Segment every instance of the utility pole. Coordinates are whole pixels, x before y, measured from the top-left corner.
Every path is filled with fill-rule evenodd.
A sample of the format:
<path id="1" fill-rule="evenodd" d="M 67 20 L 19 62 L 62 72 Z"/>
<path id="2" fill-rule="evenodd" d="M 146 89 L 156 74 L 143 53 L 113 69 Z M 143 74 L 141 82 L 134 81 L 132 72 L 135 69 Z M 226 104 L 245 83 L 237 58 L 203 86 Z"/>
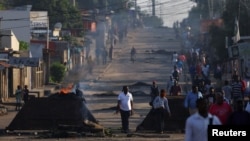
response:
<path id="1" fill-rule="evenodd" d="M 152 16 L 155 16 L 155 0 L 152 0 Z"/>

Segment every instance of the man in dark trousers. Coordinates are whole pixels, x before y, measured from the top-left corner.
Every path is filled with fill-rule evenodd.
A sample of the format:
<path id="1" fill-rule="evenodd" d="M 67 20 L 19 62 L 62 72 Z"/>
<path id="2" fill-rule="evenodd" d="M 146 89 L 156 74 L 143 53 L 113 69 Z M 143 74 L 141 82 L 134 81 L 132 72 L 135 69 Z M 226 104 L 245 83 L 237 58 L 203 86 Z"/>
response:
<path id="1" fill-rule="evenodd" d="M 133 116 L 133 97 L 131 93 L 130 94 L 128 86 L 123 86 L 122 92 L 118 95 L 118 97 L 117 108 L 116 113 L 119 113 L 120 112 L 122 124 L 122 132 L 125 133 L 129 133 L 129 118 L 132 114 Z"/>
<path id="2" fill-rule="evenodd" d="M 152 106 L 153 100 L 154 102 L 155 97 L 159 96 L 159 89 L 157 83 L 156 85 L 156 81 L 154 81 L 153 80 L 152 85 L 150 88 L 150 95 L 151 99 L 149 104 Z"/>

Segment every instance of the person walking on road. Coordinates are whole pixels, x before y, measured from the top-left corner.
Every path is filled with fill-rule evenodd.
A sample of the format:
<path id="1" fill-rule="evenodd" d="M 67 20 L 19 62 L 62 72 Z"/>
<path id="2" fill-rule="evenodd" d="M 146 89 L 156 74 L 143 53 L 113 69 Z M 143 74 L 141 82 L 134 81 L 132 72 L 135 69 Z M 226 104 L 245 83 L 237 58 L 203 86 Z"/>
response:
<path id="1" fill-rule="evenodd" d="M 88 67 L 88 71 L 91 75 L 92 74 L 94 65 L 94 62 L 91 55 L 90 55 L 87 61 Z"/>
<path id="2" fill-rule="evenodd" d="M 131 53 L 130 51 L 131 57 L 131 61 L 134 63 L 135 60 L 136 50 L 134 46 L 131 48 Z"/>
<path id="3" fill-rule="evenodd" d="M 198 110 L 195 114 L 189 116 L 186 121 L 185 126 L 185 137 L 184 135 L 185 140 L 183 141 L 208 141 L 208 125 L 221 125 L 221 123 L 219 119 L 216 115 L 213 115 L 208 112 L 208 103 L 207 99 L 203 98 L 198 98 L 196 101 L 196 106 Z"/>
<path id="4" fill-rule="evenodd" d="M 187 109 L 188 107 L 189 113 L 190 115 L 194 114 L 197 110 L 196 101 L 198 98 L 202 98 L 203 97 L 202 93 L 198 91 L 198 86 L 194 85 L 192 87 L 192 91 L 191 91 L 187 94 L 185 98 L 184 105 Z"/>
<path id="5" fill-rule="evenodd" d="M 150 89 L 150 95 L 151 99 L 149 104 L 152 106 L 154 100 L 158 95 L 159 97 L 159 88 L 157 84 L 156 85 L 156 81 L 153 81 L 151 86 Z"/>
<path id="6" fill-rule="evenodd" d="M 174 80 L 174 85 L 171 87 L 169 92 L 171 96 L 176 96 L 181 95 L 182 91 L 182 89 L 180 85 L 179 86 L 178 81 Z"/>
<path id="7" fill-rule="evenodd" d="M 166 97 L 166 91 L 165 89 L 161 89 L 160 94 L 160 95 L 155 98 L 153 102 L 153 107 L 155 111 L 154 111 L 156 115 L 156 119 L 157 127 L 156 132 L 160 133 L 162 134 L 164 130 L 165 126 L 165 122 L 164 124 L 165 118 L 167 117 L 167 113 L 169 117 L 171 116 L 170 107 L 169 109 L 168 99 Z"/>
<path id="8" fill-rule="evenodd" d="M 178 55 L 176 51 L 172 54 L 172 64 L 175 65 L 176 65 L 176 64 L 178 60 Z"/>
<path id="9" fill-rule="evenodd" d="M 118 95 L 118 97 L 117 108 L 116 113 L 119 113 L 120 112 L 122 124 L 122 132 L 125 133 L 129 133 L 129 118 L 132 114 L 133 116 L 133 97 L 131 93 L 130 94 L 128 86 L 123 86 L 122 92 Z"/>
<path id="10" fill-rule="evenodd" d="M 224 102 L 224 97 L 222 93 L 218 92 L 216 94 L 216 103 L 212 104 L 209 108 L 209 112 L 213 115 L 216 115 L 220 120 L 222 124 L 226 124 L 227 120 L 229 116 L 232 112 L 232 108 L 225 100 Z"/>
<path id="11" fill-rule="evenodd" d="M 23 93 L 23 91 L 20 85 L 18 85 L 16 91 L 15 90 L 16 102 L 16 111 L 19 111 L 21 108 Z"/>

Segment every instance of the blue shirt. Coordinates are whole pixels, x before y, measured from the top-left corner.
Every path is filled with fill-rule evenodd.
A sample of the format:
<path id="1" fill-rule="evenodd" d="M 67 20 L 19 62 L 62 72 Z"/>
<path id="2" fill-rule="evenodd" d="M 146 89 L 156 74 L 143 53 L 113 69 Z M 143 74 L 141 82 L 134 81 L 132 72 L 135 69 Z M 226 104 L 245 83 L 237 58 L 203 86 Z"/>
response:
<path id="1" fill-rule="evenodd" d="M 194 93 L 192 91 L 190 92 L 186 95 L 186 97 L 184 102 L 184 106 L 187 108 L 195 109 L 196 107 L 196 100 L 199 98 L 203 97 L 201 93 L 202 92 Z"/>

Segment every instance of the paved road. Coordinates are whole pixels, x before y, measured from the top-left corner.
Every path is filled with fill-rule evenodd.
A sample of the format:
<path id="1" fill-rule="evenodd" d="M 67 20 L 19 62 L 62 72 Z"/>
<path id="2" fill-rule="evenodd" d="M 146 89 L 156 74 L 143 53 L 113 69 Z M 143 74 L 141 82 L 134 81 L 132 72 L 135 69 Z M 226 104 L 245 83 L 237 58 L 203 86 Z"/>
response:
<path id="1" fill-rule="evenodd" d="M 114 50 L 114 59 L 106 65 L 100 65 L 95 67 L 92 75 L 83 72 L 83 73 L 78 74 L 77 78 L 83 78 L 80 82 L 80 86 L 83 90 L 87 101 L 87 106 L 94 116 L 106 130 L 107 128 L 114 133 L 112 138 L 107 137 L 103 138 L 90 137 L 86 138 L 74 138 L 74 140 L 130 140 L 149 140 L 182 141 L 185 136 L 181 133 L 165 133 L 161 135 L 150 132 L 139 133 L 135 132 L 136 128 L 143 120 L 147 115 L 150 109 L 149 103 L 149 86 L 154 79 L 161 88 L 166 88 L 166 84 L 173 67 L 171 63 L 171 51 L 178 51 L 181 49 L 179 41 L 175 40 L 173 30 L 160 28 L 158 29 L 149 29 L 138 29 L 135 31 L 129 32 L 128 36 L 124 43 L 116 46 Z M 120 119 L 120 115 L 114 114 L 117 100 L 117 94 L 120 93 L 123 85 L 127 85 L 130 87 L 130 91 L 134 94 L 134 99 L 135 115 L 132 116 L 130 120 L 130 128 L 132 137 L 127 137 L 127 135 L 120 133 L 121 122 Z M 15 111 L 10 111 L 8 115 L 2 116 L 0 118 L 0 126 L 2 130 L 7 126 L 14 117 L 16 113 Z M 36 140 L 31 137 L 20 134 L 22 136 L 0 136 L 0 140 L 18 140 L 23 139 Z M 130 61 L 130 50 L 133 45 L 137 51 L 136 60 L 134 63 Z M 42 139 L 45 140 L 58 140 L 56 139 Z M 61 140 L 73 140 L 65 138 Z M 185 85 L 184 81 L 179 83 Z"/>
<path id="2" fill-rule="evenodd" d="M 131 117 L 130 122 L 130 128 L 132 132 L 135 132 L 136 128 L 143 120 L 147 115 L 151 107 L 150 107 L 148 103 L 150 99 L 149 94 L 149 87 L 154 79 L 161 88 L 166 88 L 166 84 L 173 68 L 171 60 L 172 51 L 180 51 L 181 49 L 180 42 L 174 39 L 173 34 L 174 36 L 173 30 L 167 29 L 140 29 L 134 32 L 130 32 L 125 44 L 119 46 L 119 51 L 117 49 L 115 58 L 96 78 L 90 75 L 80 82 L 81 87 L 84 91 L 88 102 L 87 105 L 95 117 L 99 120 L 101 125 L 118 133 L 121 126 L 120 115 L 114 115 L 117 98 L 117 94 L 120 93 L 123 85 L 128 85 L 131 91 L 134 95 L 134 105 L 136 114 Z M 136 60 L 134 63 L 130 61 L 130 50 L 133 45 L 137 49 Z M 178 134 L 177 138 L 180 137 L 183 141 L 183 134 Z M 180 84 L 185 85 L 182 78 Z"/>

